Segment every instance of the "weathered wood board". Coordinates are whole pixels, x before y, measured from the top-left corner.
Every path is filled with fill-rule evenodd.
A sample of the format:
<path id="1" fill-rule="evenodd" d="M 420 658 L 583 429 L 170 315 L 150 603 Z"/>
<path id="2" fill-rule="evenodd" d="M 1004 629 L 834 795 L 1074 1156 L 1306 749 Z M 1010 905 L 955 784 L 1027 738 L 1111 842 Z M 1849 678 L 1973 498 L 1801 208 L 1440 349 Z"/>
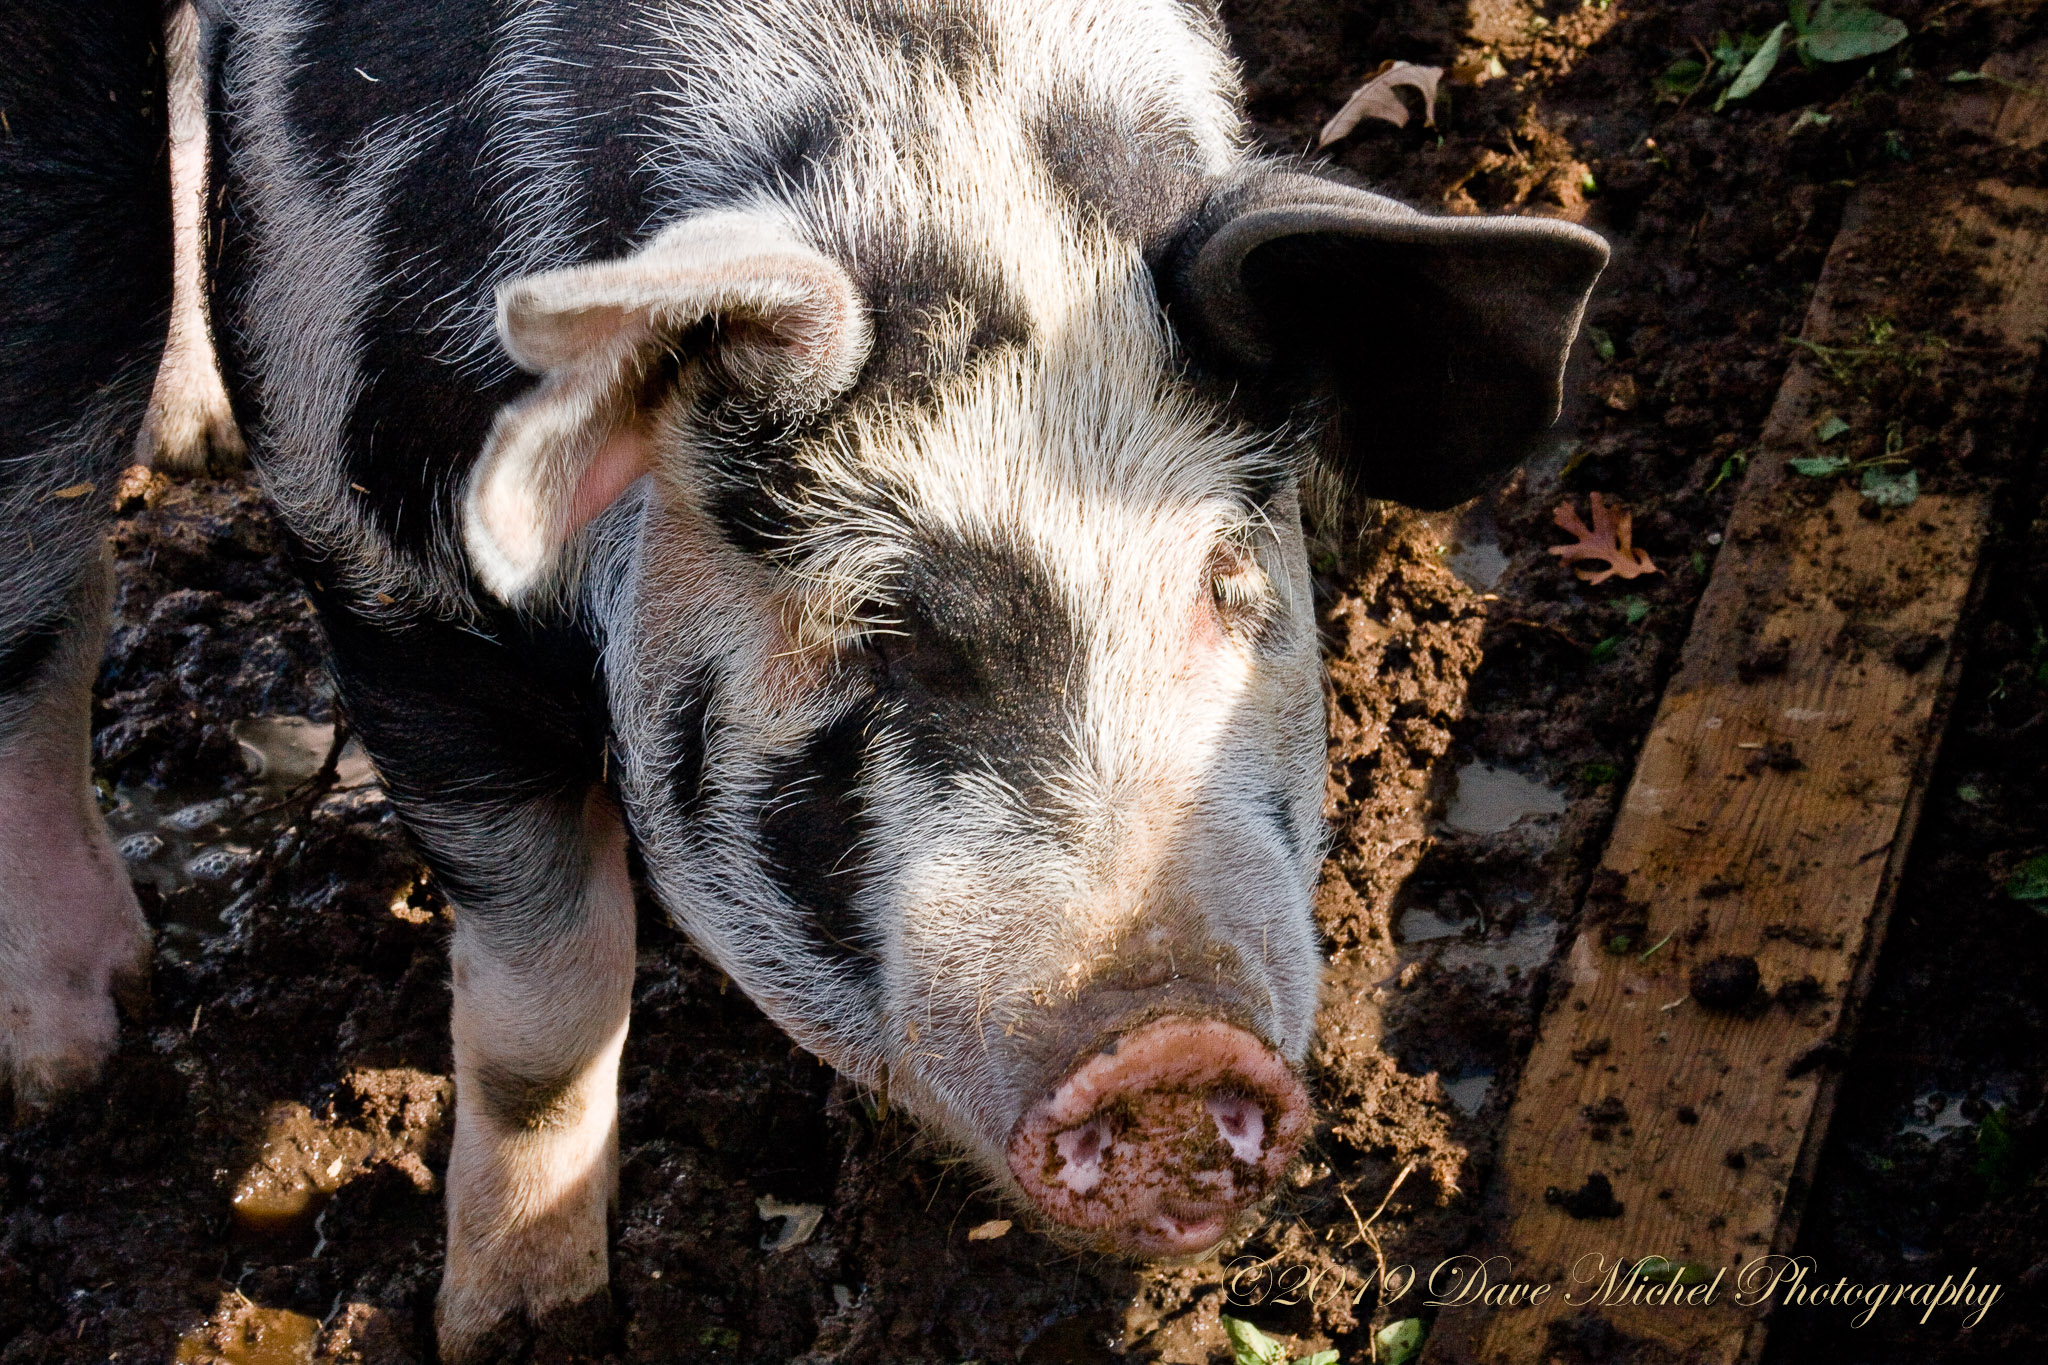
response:
<path id="1" fill-rule="evenodd" d="M 1558 1318 L 1593 1312 L 1635 1349 L 1690 1362 L 1752 1361 L 1761 1350 L 1765 1309 L 1740 1303 L 1741 1268 L 1792 1245 L 1804 1192 L 1833 1101 L 1834 1069 L 1871 972 L 1944 722 L 1993 492 L 1984 479 L 1935 476 L 1911 506 L 1879 512 L 1848 479 L 1812 480 L 1788 471 L 1787 458 L 1827 453 L 1814 430 L 1826 413 L 1853 405 L 1811 352 L 1790 367 L 1738 497 L 1719 559 L 1623 802 L 1554 1006 L 1544 1019 L 1504 1132 L 1495 1192 L 1512 1280 L 1557 1286 L 1534 1307 L 1446 1309 L 1438 1318 L 1427 1359 L 1508 1365 L 1548 1359 Z M 1917 290 L 1951 312 L 1933 363 L 1991 373 L 1973 388 L 1971 430 L 1992 443 L 2014 430 L 2048 322 L 2048 190 L 1925 176 L 1896 180 L 1852 197 L 1802 332 L 1819 346 L 1868 346 L 1876 312 Z M 1648 1255 L 1729 1272 L 1709 1304 L 1600 1303 L 1597 1282 L 1615 1262 Z M 2048 142 L 2048 99 L 1990 84 L 1955 103 L 1950 123 L 2015 148 Z M 1754 960 L 1763 985 L 1744 1008 L 1711 1010 L 1690 994 L 1691 973 L 1723 955 Z M 2036 52 L 1992 71 L 2036 90 L 2048 84 L 2048 53 Z"/>

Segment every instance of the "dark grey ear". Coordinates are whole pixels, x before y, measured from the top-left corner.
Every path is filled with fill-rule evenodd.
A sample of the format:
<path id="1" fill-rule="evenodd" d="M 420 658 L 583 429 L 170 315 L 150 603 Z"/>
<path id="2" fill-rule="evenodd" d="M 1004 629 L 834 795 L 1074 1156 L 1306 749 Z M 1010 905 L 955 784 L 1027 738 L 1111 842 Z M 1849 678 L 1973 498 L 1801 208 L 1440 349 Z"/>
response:
<path id="1" fill-rule="evenodd" d="M 1220 191 L 1206 205 L 1168 263 L 1162 285 L 1170 311 L 1210 360 L 1289 401 L 1321 396 L 1329 404 L 1327 455 L 1359 493 L 1426 507 L 1450 506 L 1479 492 L 1492 476 L 1523 459 L 1560 414 L 1564 364 L 1591 289 L 1608 258 L 1607 243 L 1587 229 L 1554 220 L 1516 217 L 1431 217 L 1383 197 L 1303 175 L 1276 173 Z"/>

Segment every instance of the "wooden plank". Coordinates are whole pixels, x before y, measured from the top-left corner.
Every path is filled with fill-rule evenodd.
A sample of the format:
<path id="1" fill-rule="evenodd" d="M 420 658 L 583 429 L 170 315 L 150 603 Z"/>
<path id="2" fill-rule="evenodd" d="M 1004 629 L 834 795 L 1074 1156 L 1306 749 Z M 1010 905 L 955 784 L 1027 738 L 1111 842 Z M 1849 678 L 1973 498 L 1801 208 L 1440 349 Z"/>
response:
<path id="1" fill-rule="evenodd" d="M 1738 1304 L 1734 1273 L 1763 1254 L 1788 1251 L 1833 1100 L 1833 1067 L 1868 982 L 1941 733 L 1994 490 L 1950 464 L 1911 507 L 1876 515 L 1854 487 L 1799 478 L 1785 460 L 1818 453 L 1814 426 L 1829 409 L 1882 422 L 1810 357 L 1790 367 L 1736 502 L 1724 547 L 1630 782 L 1580 932 L 1563 964 L 1562 998 L 1544 1020 L 1506 1124 L 1494 1194 L 1514 1281 L 1557 1286 L 1533 1307 L 1448 1309 L 1439 1316 L 1428 1359 L 1508 1365 L 1548 1359 L 1555 1319 L 1592 1312 L 1620 1334 L 1689 1362 L 1753 1361 L 1762 1348 L 1764 1310 Z M 1975 439 L 1994 444 L 2015 430 L 2048 322 L 2048 191 L 1922 175 L 1853 197 L 1802 331 L 1821 346 L 1863 345 L 1881 307 L 1975 281 L 1956 295 L 1939 377 L 1971 395 Z M 1653 1255 L 1730 1272 L 1711 1304 L 1588 1303 L 1592 1252 L 1612 1263 Z M 1950 121 L 2018 149 L 2048 142 L 2048 101 L 1999 86 L 1958 101 Z M 1722 956 L 1754 959 L 1764 990 L 1741 1010 L 1710 1010 L 1689 993 L 1693 971 Z M 2048 84 L 2048 48 L 1993 70 L 2027 87 Z"/>

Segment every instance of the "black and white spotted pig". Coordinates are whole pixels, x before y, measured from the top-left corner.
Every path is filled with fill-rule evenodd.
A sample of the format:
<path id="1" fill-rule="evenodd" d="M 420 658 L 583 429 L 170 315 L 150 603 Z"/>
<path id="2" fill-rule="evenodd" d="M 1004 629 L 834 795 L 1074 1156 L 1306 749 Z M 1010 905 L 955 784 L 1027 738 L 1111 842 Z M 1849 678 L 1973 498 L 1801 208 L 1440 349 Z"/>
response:
<path id="1" fill-rule="evenodd" d="M 163 341 L 171 288 L 170 211 L 157 5 L 99 3 L 0 6 L 0 343 L 0 1089 L 12 1089 L 15 1111 L 31 1114 L 94 1075 L 116 1036 L 115 994 L 142 985 L 148 964 L 149 931 L 99 812 L 91 781 L 87 726 L 113 583 L 104 537 L 107 495 L 132 448 Z"/>
<path id="2" fill-rule="evenodd" d="M 457 1105 L 439 1329 L 446 1358 L 474 1357 L 493 1328 L 600 1294 L 634 943 L 625 848 L 636 839 L 657 896 L 703 950 L 803 1046 L 924 1116 L 1022 1204 L 1094 1246 L 1148 1255 L 1201 1251 L 1272 1187 L 1312 1123 L 1297 1065 L 1309 1041 L 1320 963 L 1308 903 L 1322 848 L 1323 704 L 1298 490 L 1321 467 L 1361 494 L 1444 506 L 1522 456 L 1557 414 L 1562 366 L 1605 246 L 1557 221 L 1433 218 L 1253 155 L 1215 18 L 1189 0 L 359 0 L 228 0 L 214 35 L 226 373 L 265 481 L 300 546 L 346 709 L 453 903 Z"/>

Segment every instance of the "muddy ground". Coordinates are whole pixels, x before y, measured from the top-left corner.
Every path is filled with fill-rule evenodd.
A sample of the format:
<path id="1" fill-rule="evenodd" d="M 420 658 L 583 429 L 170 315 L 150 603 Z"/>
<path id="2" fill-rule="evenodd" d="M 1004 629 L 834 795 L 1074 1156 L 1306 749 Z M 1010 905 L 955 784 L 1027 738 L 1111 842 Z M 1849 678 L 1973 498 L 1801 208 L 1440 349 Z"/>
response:
<path id="1" fill-rule="evenodd" d="M 970 1241 L 969 1232 L 1006 1216 L 967 1170 L 791 1045 L 652 912 L 644 913 L 633 1032 L 626 1051 L 614 1328 L 537 1344 L 535 1359 L 712 1362 L 1215 1361 L 1229 1359 L 1218 1314 L 1248 1317 L 1296 1348 L 1371 1360 L 1370 1329 L 1415 1308 L 1378 1306 L 1358 1225 L 1399 1184 L 1372 1227 L 1388 1260 L 1423 1265 L 1488 1243 L 1483 1190 L 1556 947 L 1566 942 L 1633 758 L 1715 557 L 1734 488 L 1722 468 L 1757 438 L 1846 196 L 1855 185 L 1979 152 L 1936 132 L 1944 76 L 2048 36 L 2048 4 L 1884 3 L 1915 36 L 1877 62 L 1781 75 L 1749 102 L 1718 113 L 1659 78 L 1721 32 L 1761 32 L 1785 16 L 1779 3 L 1233 0 L 1224 7 L 1261 134 L 1298 153 L 1353 86 L 1389 57 L 1455 68 L 1435 129 L 1368 124 L 1331 153 L 1341 169 L 1426 206 L 1568 215 L 1604 230 L 1618 247 L 1571 382 L 1569 429 L 1524 475 L 1461 517 L 1385 516 L 1325 533 L 1317 559 L 1331 663 L 1331 857 L 1318 904 L 1332 959 L 1313 1076 L 1325 1119 L 1292 1186 L 1222 1262 L 1144 1272 L 1063 1252 L 1024 1225 Z M 359 761 L 317 799 L 286 799 L 323 754 L 330 722 L 316 636 L 257 493 L 234 481 L 157 487 L 125 504 L 116 539 L 122 593 L 95 723 L 99 774 L 160 938 L 151 1011 L 129 1019 L 107 1086 L 63 1113 L 0 1137 L 0 1362 L 429 1362 L 449 1101 L 444 908 Z M 1806 1217 L 1802 1249 L 1852 1279 L 1919 1281 L 1974 1265 L 2007 1296 L 1974 1332 L 1894 1313 L 1852 1332 L 1841 1313 L 1780 1314 L 1771 1362 L 2048 1360 L 2046 918 L 2004 894 L 2011 870 L 2048 848 L 2048 495 L 2038 430 L 1997 433 L 2013 449 L 1988 576 L 1954 718 Z M 1552 507 L 1594 489 L 1627 506 L 1661 575 L 1587 589 L 1550 556 Z M 1322 1288 L 1292 1307 L 1224 1266 L 1238 1257 L 1323 1271 Z"/>

